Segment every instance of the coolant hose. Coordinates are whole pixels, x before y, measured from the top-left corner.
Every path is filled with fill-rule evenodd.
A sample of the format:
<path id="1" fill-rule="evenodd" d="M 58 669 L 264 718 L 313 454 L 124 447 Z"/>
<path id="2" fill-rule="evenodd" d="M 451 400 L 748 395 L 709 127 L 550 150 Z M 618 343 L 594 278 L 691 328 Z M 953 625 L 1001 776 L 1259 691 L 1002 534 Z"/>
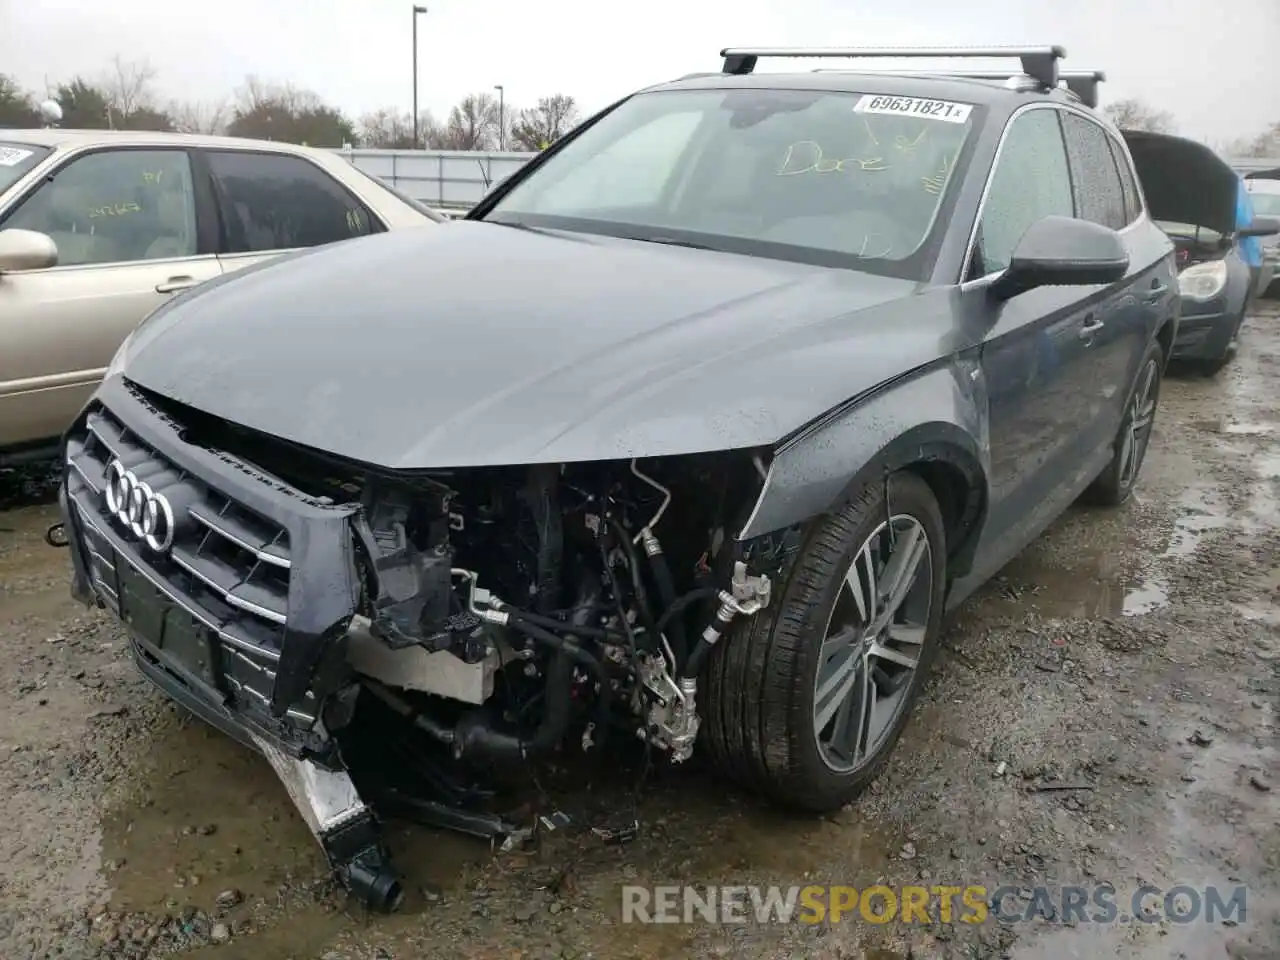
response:
<path id="1" fill-rule="evenodd" d="M 664 611 L 668 610 L 676 603 L 674 580 L 668 563 L 655 538 L 653 549 L 657 552 L 650 552 L 646 545 L 652 570 Z M 685 661 L 689 652 L 684 620 L 679 617 L 673 617 L 659 623 L 670 623 L 670 645 L 676 661 L 673 665 L 673 669 L 678 670 Z M 661 627 L 655 624 L 655 630 L 661 631 Z"/>

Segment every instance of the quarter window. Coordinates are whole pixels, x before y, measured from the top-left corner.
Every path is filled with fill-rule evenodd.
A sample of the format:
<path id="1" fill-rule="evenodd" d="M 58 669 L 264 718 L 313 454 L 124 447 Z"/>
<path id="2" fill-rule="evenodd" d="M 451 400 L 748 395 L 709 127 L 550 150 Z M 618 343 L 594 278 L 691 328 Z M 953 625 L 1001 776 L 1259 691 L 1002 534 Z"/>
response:
<path id="1" fill-rule="evenodd" d="M 1067 113 L 1062 116 L 1075 193 L 1075 199 L 1079 217 L 1114 229 L 1122 229 L 1128 222 L 1124 191 L 1115 159 L 1109 144 L 1109 138 L 1101 126 L 1074 113 Z"/>
<path id="2" fill-rule="evenodd" d="M 1057 110 L 1034 108 L 1015 118 L 1006 135 L 982 214 L 979 251 L 980 275 L 995 272 L 1008 267 L 1015 247 L 1030 225 L 1047 216 L 1074 216 L 1071 180 Z"/>
<path id="3" fill-rule="evenodd" d="M 219 199 L 224 231 L 224 253 L 251 253 L 311 247 L 378 232 L 381 228 L 357 199 L 319 167 L 301 158 L 279 154 L 220 151 L 206 154 Z"/>
<path id="4" fill-rule="evenodd" d="M 58 247 L 58 266 L 79 266 L 195 256 L 198 248 L 194 194 L 189 156 L 182 150 L 112 150 L 92 153 L 70 161 L 5 219 L 3 227 L 30 230 L 48 234 Z"/>

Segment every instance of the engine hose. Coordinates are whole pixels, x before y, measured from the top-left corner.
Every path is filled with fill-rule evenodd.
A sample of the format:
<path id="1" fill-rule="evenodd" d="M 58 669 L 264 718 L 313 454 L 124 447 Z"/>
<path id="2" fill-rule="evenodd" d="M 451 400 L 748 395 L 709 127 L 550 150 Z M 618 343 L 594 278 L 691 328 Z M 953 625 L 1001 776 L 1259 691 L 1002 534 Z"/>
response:
<path id="1" fill-rule="evenodd" d="M 582 624 L 571 624 L 553 617 L 536 614 L 514 608 L 503 608 L 503 612 L 507 613 L 510 624 L 521 623 L 544 628 L 550 630 L 565 630 L 579 636 L 600 640 L 625 638 L 621 632 L 598 627 L 593 627 Z"/>
<path id="2" fill-rule="evenodd" d="M 638 556 L 631 539 L 616 520 L 610 519 L 609 524 L 627 560 L 640 619 L 655 644 L 658 642 L 658 632 L 643 582 Z"/>
<path id="3" fill-rule="evenodd" d="M 568 638 L 559 636 L 533 623 L 514 618 L 509 623 L 510 628 L 552 648 L 554 653 L 546 673 L 543 719 L 531 738 L 523 739 L 517 730 L 501 730 L 494 727 L 485 711 L 476 711 L 463 717 L 453 732 L 453 741 L 458 755 L 478 754 L 500 763 L 514 763 L 551 750 L 564 739 L 571 718 L 573 667 L 576 662 L 597 677 L 600 687 L 598 705 L 601 717 L 607 716 L 610 704 L 610 687 L 602 664 L 597 658 Z M 561 629 L 576 630 L 576 625 L 560 624 Z M 601 737 L 606 726 L 600 725 Z"/>
<path id="4" fill-rule="evenodd" d="M 652 553 L 646 541 L 646 551 L 649 556 L 650 564 L 664 610 L 668 610 L 677 602 L 673 576 L 665 557 L 654 537 Z M 670 641 L 671 649 L 676 661 L 672 668 L 677 670 L 684 663 L 688 655 L 687 635 L 683 618 L 674 617 L 658 623 L 654 628 L 660 633 L 663 626 L 670 623 Z"/>
<path id="5" fill-rule="evenodd" d="M 735 610 L 727 603 L 721 603 L 713 620 L 699 638 L 680 675 L 684 679 L 696 679 L 704 662 L 712 647 L 729 629 L 735 616 Z"/>
<path id="6" fill-rule="evenodd" d="M 718 596 L 718 590 L 709 587 L 705 588 L 698 588 L 683 595 L 671 603 L 657 621 L 656 629 L 660 632 L 676 617 L 682 614 L 691 606 L 700 601 L 714 599 Z"/>

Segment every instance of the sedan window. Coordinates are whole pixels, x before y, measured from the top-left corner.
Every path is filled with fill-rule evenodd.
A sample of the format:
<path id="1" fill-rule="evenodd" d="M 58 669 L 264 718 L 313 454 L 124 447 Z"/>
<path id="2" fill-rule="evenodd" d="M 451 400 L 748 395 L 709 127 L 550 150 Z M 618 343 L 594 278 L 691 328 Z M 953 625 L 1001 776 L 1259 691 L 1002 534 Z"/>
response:
<path id="1" fill-rule="evenodd" d="M 194 256 L 197 252 L 196 216 L 189 156 L 184 151 L 119 149 L 94 152 L 71 160 L 5 219 L 3 227 L 36 231 L 50 236 L 58 247 L 58 266 L 80 266 Z"/>
<path id="2" fill-rule="evenodd" d="M 379 232 L 382 228 L 354 196 L 316 165 L 299 157 L 282 154 L 222 151 L 212 151 L 206 154 L 219 198 L 225 234 L 224 251 L 231 253 L 257 253 L 311 247 Z"/>

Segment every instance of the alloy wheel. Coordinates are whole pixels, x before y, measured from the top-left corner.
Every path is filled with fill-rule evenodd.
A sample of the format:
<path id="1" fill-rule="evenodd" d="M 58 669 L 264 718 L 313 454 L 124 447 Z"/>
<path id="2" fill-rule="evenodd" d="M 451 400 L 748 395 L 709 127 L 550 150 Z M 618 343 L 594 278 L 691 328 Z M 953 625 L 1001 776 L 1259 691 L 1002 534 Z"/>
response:
<path id="1" fill-rule="evenodd" d="M 1119 478 L 1121 489 L 1126 489 L 1134 482 L 1153 426 L 1156 403 L 1156 391 L 1159 375 L 1157 362 L 1153 358 L 1146 365 L 1140 375 L 1138 385 L 1133 394 L 1121 439 Z"/>
<path id="2" fill-rule="evenodd" d="M 895 515 L 880 524 L 855 553 L 832 610 L 818 658 L 814 692 L 813 728 L 822 761 L 833 771 L 846 775 L 869 764 L 893 729 L 907 703 L 913 679 L 923 652 L 933 599 L 933 557 L 928 535 L 920 522 L 910 515 Z"/>

